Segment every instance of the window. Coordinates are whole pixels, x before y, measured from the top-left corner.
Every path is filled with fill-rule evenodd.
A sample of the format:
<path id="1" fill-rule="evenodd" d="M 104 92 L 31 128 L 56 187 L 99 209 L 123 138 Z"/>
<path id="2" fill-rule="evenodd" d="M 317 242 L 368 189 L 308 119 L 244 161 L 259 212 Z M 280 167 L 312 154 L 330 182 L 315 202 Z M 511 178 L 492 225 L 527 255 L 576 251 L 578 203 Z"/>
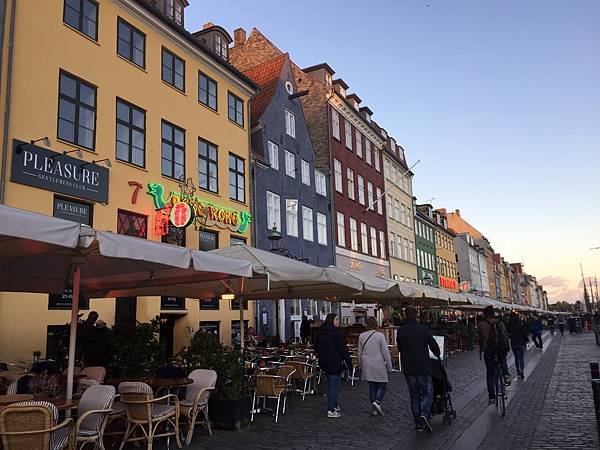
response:
<path id="1" fill-rule="evenodd" d="M 368 205 L 370 210 L 373 210 L 374 197 L 373 196 L 373 186 L 371 182 L 367 182 L 367 201 L 368 201 L 367 205 Z"/>
<path id="2" fill-rule="evenodd" d="M 64 9 L 63 22 L 80 31 L 92 39 L 97 41 L 98 27 L 98 4 L 92 0 L 65 0 Z"/>
<path id="3" fill-rule="evenodd" d="M 393 218 L 397 221 L 401 220 L 400 219 L 399 206 L 400 204 L 398 200 L 396 199 L 394 199 L 394 211 Z"/>
<path id="4" fill-rule="evenodd" d="M 309 317 L 311 318 L 317 316 L 318 316 L 318 305 L 317 300 L 310 299 L 308 305 L 308 309 Z"/>
<path id="5" fill-rule="evenodd" d="M 313 211 L 310 207 L 302 206 L 303 228 L 303 239 L 310 241 L 314 241 L 313 218 Z"/>
<path id="6" fill-rule="evenodd" d="M 142 215 L 122 210 L 118 210 L 117 225 L 117 233 L 130 236 L 142 238 L 147 238 L 147 216 Z"/>
<path id="7" fill-rule="evenodd" d="M 389 195 L 385 196 L 387 197 L 387 217 L 389 218 L 393 218 L 393 208 L 392 204 L 393 200 Z"/>
<path id="8" fill-rule="evenodd" d="M 409 261 L 414 263 L 415 262 L 414 247 L 414 243 L 411 241 L 408 242 L 409 246 Z"/>
<path id="9" fill-rule="evenodd" d="M 338 245 L 344 247 L 346 246 L 345 235 L 345 218 L 343 214 L 339 212 L 337 212 L 337 237 Z"/>
<path id="10" fill-rule="evenodd" d="M 145 111 L 123 100 L 117 98 L 116 105 L 116 159 L 141 167 L 145 167 Z"/>
<path id="11" fill-rule="evenodd" d="M 271 167 L 276 170 L 279 170 L 278 145 L 270 141 L 268 141 L 269 162 L 270 162 Z"/>
<path id="12" fill-rule="evenodd" d="M 374 162 L 374 166 L 376 171 L 379 172 L 381 171 L 380 162 L 380 151 L 376 146 L 373 151 Z"/>
<path id="13" fill-rule="evenodd" d="M 377 256 L 377 233 L 375 228 L 370 226 L 371 251 L 372 256 Z"/>
<path id="14" fill-rule="evenodd" d="M 317 170 L 315 170 L 315 179 L 316 193 L 321 195 L 326 196 L 326 178 L 324 174 Z"/>
<path id="15" fill-rule="evenodd" d="M 334 160 L 334 168 L 335 188 L 337 192 L 343 193 L 342 182 L 342 169 L 340 161 L 336 160 Z"/>
<path id="16" fill-rule="evenodd" d="M 244 125 L 244 101 L 230 92 L 228 94 L 228 118 L 232 121 L 243 127 Z"/>
<path id="17" fill-rule="evenodd" d="M 384 175 L 386 179 L 390 179 L 390 161 L 386 159 L 384 165 Z"/>
<path id="18" fill-rule="evenodd" d="M 301 160 L 301 169 L 302 183 L 306 184 L 306 185 L 310 186 L 310 166 L 308 162 L 302 159 Z"/>
<path id="19" fill-rule="evenodd" d="M 317 225 L 317 233 L 318 243 L 323 245 L 327 245 L 327 224 L 326 215 L 318 212 L 316 213 Z"/>
<path id="20" fill-rule="evenodd" d="M 298 237 L 298 199 L 286 199 L 286 230 L 288 235 L 291 236 Z"/>
<path id="21" fill-rule="evenodd" d="M 180 58 L 170 51 L 163 47 L 162 52 L 162 80 L 181 91 L 185 91 L 185 64 L 184 60 Z"/>
<path id="22" fill-rule="evenodd" d="M 217 82 L 203 73 L 198 71 L 198 101 L 204 105 L 216 111 L 217 109 Z"/>
<path id="23" fill-rule="evenodd" d="M 217 34 L 215 36 L 215 52 L 223 59 L 227 60 L 228 58 L 228 43 L 221 35 Z"/>
<path id="24" fill-rule="evenodd" d="M 289 151 L 285 150 L 285 163 L 286 175 L 291 176 L 289 177 L 295 178 L 295 155 Z"/>
<path id="25" fill-rule="evenodd" d="M 163 120 L 162 125 L 161 167 L 162 175 L 176 179 L 180 179 L 185 176 L 185 130 L 182 129 Z"/>
<path id="26" fill-rule="evenodd" d="M 352 128 L 350 123 L 346 120 L 344 124 L 345 126 L 345 146 L 350 150 L 352 150 Z"/>
<path id="27" fill-rule="evenodd" d="M 367 163 L 367 164 L 371 165 L 372 163 L 371 159 L 372 159 L 371 147 L 372 145 L 370 140 L 369 139 L 365 139 L 365 160 Z"/>
<path id="28" fill-rule="evenodd" d="M 351 218 L 349 220 L 350 227 L 351 245 L 351 249 L 357 251 L 358 251 L 358 234 L 357 223 L 355 219 Z"/>
<path id="29" fill-rule="evenodd" d="M 281 223 L 280 200 L 280 196 L 272 192 L 267 191 L 267 227 L 270 229 L 275 226 L 277 230 L 281 231 Z"/>
<path id="30" fill-rule="evenodd" d="M 183 25 L 183 12 L 184 10 L 180 0 L 165 0 L 164 5 L 165 13 L 167 17 L 173 20 L 179 25 Z"/>
<path id="31" fill-rule="evenodd" d="M 235 236 L 230 236 L 230 246 L 241 244 L 246 244 L 247 241 L 246 238 Z"/>
<path id="32" fill-rule="evenodd" d="M 295 115 L 291 112 L 286 109 L 285 112 L 286 134 L 294 138 L 295 138 Z"/>
<path id="33" fill-rule="evenodd" d="M 214 335 L 219 341 L 220 335 L 220 321 L 199 321 L 199 331 L 209 334 Z M 219 298 L 216 299 L 217 304 L 217 308 L 210 308 L 203 307 L 202 303 L 205 300 L 201 300 L 200 309 L 219 309 L 218 304 Z M 211 301 L 213 300 L 208 300 Z"/>
<path id="34" fill-rule="evenodd" d="M 362 136 L 358 129 L 356 129 L 355 132 L 356 148 L 356 152 L 357 156 L 361 158 L 363 157 L 362 140 Z"/>
<path id="35" fill-rule="evenodd" d="M 368 242 L 367 226 L 364 222 L 360 224 L 361 232 L 361 249 L 363 253 L 367 254 L 369 253 Z"/>
<path id="36" fill-rule="evenodd" d="M 96 102 L 96 87 L 93 86 L 73 76 L 61 71 L 60 73 L 59 92 L 58 127 L 57 136 L 61 139 L 89 149 L 94 150 L 95 144 Z"/>
<path id="37" fill-rule="evenodd" d="M 397 249 L 397 245 L 395 237 L 396 237 L 394 233 L 390 233 L 390 255 L 396 257 L 398 254 Z"/>
<path id="38" fill-rule="evenodd" d="M 364 205 L 365 203 L 364 178 L 360 175 L 358 175 L 358 200 L 361 205 Z"/>
<path id="39" fill-rule="evenodd" d="M 207 251 L 212 250 L 218 248 L 218 233 L 213 231 L 205 230 L 200 230 L 199 237 L 199 249 L 203 251 Z"/>
<path id="40" fill-rule="evenodd" d="M 383 231 L 379 231 L 379 235 L 380 253 L 380 258 L 384 259 L 386 258 L 386 254 L 385 247 L 386 247 L 385 242 L 385 236 Z"/>
<path id="41" fill-rule="evenodd" d="M 377 214 L 383 215 L 383 211 L 382 192 L 380 188 L 376 188 L 377 211 L 379 213 Z"/>
<path id="42" fill-rule="evenodd" d="M 398 239 L 401 250 L 401 254 L 400 255 L 401 259 L 406 260 L 407 258 L 407 250 L 405 242 L 406 240 L 403 238 L 398 236 Z"/>
<path id="43" fill-rule="evenodd" d="M 198 163 L 199 187 L 218 194 L 218 154 L 216 145 L 199 138 L 198 143 Z"/>
<path id="44" fill-rule="evenodd" d="M 401 204 L 401 208 L 400 210 L 401 214 L 401 218 L 400 222 L 403 224 L 407 223 L 406 222 L 406 209 L 404 204 Z"/>
<path id="45" fill-rule="evenodd" d="M 292 299 L 290 309 L 290 315 L 295 316 L 301 316 L 302 314 L 301 299 Z"/>
<path id="46" fill-rule="evenodd" d="M 230 190 L 229 195 L 230 199 L 236 200 L 241 202 L 245 202 L 245 167 L 244 160 L 233 153 L 229 153 L 229 180 Z"/>
<path id="47" fill-rule="evenodd" d="M 354 173 L 352 169 L 348 168 L 347 169 L 347 185 L 348 197 L 353 200 L 355 199 L 354 177 Z"/>
<path id="48" fill-rule="evenodd" d="M 332 133 L 333 137 L 339 141 L 340 139 L 340 119 L 339 114 L 336 109 L 332 109 Z"/>
<path id="49" fill-rule="evenodd" d="M 117 53 L 121 56 L 140 67 L 145 68 L 145 43 L 146 35 L 122 19 L 118 18 L 117 33 Z"/>

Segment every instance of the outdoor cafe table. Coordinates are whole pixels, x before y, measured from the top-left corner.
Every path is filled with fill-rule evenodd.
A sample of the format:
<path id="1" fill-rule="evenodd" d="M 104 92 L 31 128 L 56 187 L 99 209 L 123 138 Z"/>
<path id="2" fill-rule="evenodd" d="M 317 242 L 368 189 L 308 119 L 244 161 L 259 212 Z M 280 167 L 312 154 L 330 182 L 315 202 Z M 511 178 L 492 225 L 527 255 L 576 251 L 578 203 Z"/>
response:
<path id="1" fill-rule="evenodd" d="M 77 408 L 79 400 L 67 400 L 63 398 L 51 398 L 44 396 L 39 396 L 31 394 L 16 394 L 12 395 L 0 395 L 0 409 L 8 405 L 15 403 L 27 401 L 44 401 L 52 404 L 60 411 L 65 411 Z"/>
<path id="2" fill-rule="evenodd" d="M 193 383 L 193 380 L 189 378 L 115 378 L 106 380 L 105 384 L 108 384 L 117 387 L 120 383 L 125 382 L 142 382 L 147 384 L 154 390 L 165 388 L 169 390 L 176 387 L 183 387 Z"/>

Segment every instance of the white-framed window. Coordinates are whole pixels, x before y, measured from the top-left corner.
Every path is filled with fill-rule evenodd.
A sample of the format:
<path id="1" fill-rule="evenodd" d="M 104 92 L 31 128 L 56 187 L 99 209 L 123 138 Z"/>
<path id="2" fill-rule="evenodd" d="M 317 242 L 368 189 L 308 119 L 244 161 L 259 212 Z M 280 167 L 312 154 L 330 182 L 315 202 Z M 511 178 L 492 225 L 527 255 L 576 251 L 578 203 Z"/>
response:
<path id="1" fill-rule="evenodd" d="M 286 175 L 291 176 L 289 177 L 295 178 L 295 155 L 287 150 L 285 150 L 285 161 Z"/>
<path id="2" fill-rule="evenodd" d="M 339 142 L 340 138 L 340 117 L 338 111 L 332 108 L 332 133 L 334 138 L 336 138 Z"/>
<path id="3" fill-rule="evenodd" d="M 379 235 L 380 253 L 380 258 L 385 259 L 386 257 L 386 253 L 385 246 L 386 248 L 385 241 L 385 235 L 383 231 L 379 231 Z"/>
<path id="4" fill-rule="evenodd" d="M 318 212 L 316 213 L 317 229 L 317 239 L 318 243 L 323 245 L 327 245 L 327 224 L 326 215 Z"/>
<path id="5" fill-rule="evenodd" d="M 337 212 L 337 239 L 338 245 L 344 247 L 346 246 L 345 233 L 345 218 L 343 213 Z"/>
<path id="6" fill-rule="evenodd" d="M 294 138 L 296 137 L 295 132 L 295 115 L 291 112 L 285 108 L 286 135 L 287 134 Z"/>
<path id="7" fill-rule="evenodd" d="M 412 229 L 412 224 L 411 207 L 409 206 L 408 205 L 406 209 L 407 219 L 407 224 L 406 222 L 407 227 Z"/>
<path id="8" fill-rule="evenodd" d="M 374 209 L 373 205 L 374 201 L 373 192 L 373 185 L 371 182 L 367 182 L 367 206 L 368 204 L 370 210 L 372 210 Z"/>
<path id="9" fill-rule="evenodd" d="M 355 199 L 354 173 L 352 169 L 348 167 L 347 170 L 347 189 L 348 197 L 353 200 Z"/>
<path id="10" fill-rule="evenodd" d="M 365 205 L 365 195 L 364 178 L 360 175 L 359 174 L 357 179 L 358 183 L 358 200 L 361 205 Z"/>
<path id="11" fill-rule="evenodd" d="M 396 199 L 394 199 L 394 213 L 393 218 L 397 221 L 401 220 L 400 219 L 400 215 L 399 208 L 400 202 Z"/>
<path id="12" fill-rule="evenodd" d="M 409 261 L 414 263 L 415 261 L 414 247 L 414 243 L 413 242 L 409 240 L 408 245 L 409 243 Z"/>
<path id="13" fill-rule="evenodd" d="M 314 316 L 318 316 L 318 305 L 317 300 L 311 299 L 310 298 L 308 305 L 308 310 L 309 318 L 313 318 Z"/>
<path id="14" fill-rule="evenodd" d="M 290 315 L 295 316 L 302 316 L 301 299 L 292 299 L 290 309 Z"/>
<path id="15" fill-rule="evenodd" d="M 302 183 L 306 184 L 306 185 L 310 186 L 310 166 L 308 162 L 302 159 L 301 160 L 301 169 Z"/>
<path id="16" fill-rule="evenodd" d="M 345 128 L 345 146 L 350 150 L 352 150 L 352 129 L 351 125 L 349 121 L 345 120 L 344 124 Z"/>
<path id="17" fill-rule="evenodd" d="M 358 251 L 358 235 L 357 222 L 355 219 L 351 218 L 350 217 L 349 222 L 351 241 L 351 249 L 357 251 Z"/>
<path id="18" fill-rule="evenodd" d="M 321 172 L 317 170 L 315 170 L 315 183 L 316 193 L 321 195 L 326 196 L 326 176 Z"/>
<path id="19" fill-rule="evenodd" d="M 365 223 L 361 223 L 360 225 L 361 241 L 361 248 L 363 253 L 368 254 L 369 252 L 368 243 L 368 239 L 367 226 Z"/>
<path id="20" fill-rule="evenodd" d="M 359 158 L 362 158 L 363 156 L 362 136 L 359 130 L 355 128 L 356 151 L 356 153 Z"/>
<path id="21" fill-rule="evenodd" d="M 404 204 L 401 204 L 401 220 L 400 220 L 402 224 L 405 224 L 406 222 L 406 209 Z"/>
<path id="22" fill-rule="evenodd" d="M 392 162 L 390 165 L 390 181 L 394 184 L 396 184 L 396 167 Z"/>
<path id="23" fill-rule="evenodd" d="M 313 221 L 313 211 L 310 207 L 302 206 L 303 231 L 303 237 L 305 240 L 312 241 L 314 240 Z"/>
<path id="24" fill-rule="evenodd" d="M 298 237 L 298 199 L 286 199 L 286 230 L 288 235 L 291 236 Z"/>
<path id="25" fill-rule="evenodd" d="M 393 218 L 393 201 L 392 197 L 388 194 L 386 195 L 387 201 L 387 217 L 389 218 Z"/>
<path id="26" fill-rule="evenodd" d="M 372 165 L 372 144 L 370 140 L 369 139 L 365 139 L 365 160 L 367 164 Z"/>
<path id="27" fill-rule="evenodd" d="M 398 253 L 397 254 L 397 249 L 396 236 L 394 233 L 390 233 L 390 240 L 389 238 L 390 246 L 390 255 L 396 257 Z"/>
<path id="28" fill-rule="evenodd" d="M 281 221 L 280 200 L 280 196 L 272 192 L 267 191 L 267 226 L 270 230 L 274 225 L 281 233 Z"/>
<path id="29" fill-rule="evenodd" d="M 399 244 L 401 247 L 401 256 L 400 254 L 401 259 L 406 260 L 407 260 L 407 253 L 408 249 L 406 248 L 405 241 L 407 241 L 403 238 L 398 236 Z"/>
<path id="30" fill-rule="evenodd" d="M 371 254 L 376 257 L 377 255 L 377 233 L 375 228 L 374 227 L 370 227 L 370 231 L 371 249 Z"/>
<path id="31" fill-rule="evenodd" d="M 268 143 L 269 161 L 271 165 L 272 169 L 279 170 L 279 160 L 278 145 L 269 140 Z"/>
<path id="32" fill-rule="evenodd" d="M 382 192 L 380 188 L 376 188 L 377 211 L 379 213 L 377 214 L 383 215 L 383 205 Z"/>
<path id="33" fill-rule="evenodd" d="M 376 171 L 379 172 L 381 171 L 380 154 L 380 150 L 376 147 L 375 146 L 373 154 L 374 160 L 374 166 Z"/>
<path id="34" fill-rule="evenodd" d="M 343 193 L 342 180 L 342 169 L 341 162 L 337 160 L 334 160 L 334 170 L 335 188 L 337 192 Z"/>

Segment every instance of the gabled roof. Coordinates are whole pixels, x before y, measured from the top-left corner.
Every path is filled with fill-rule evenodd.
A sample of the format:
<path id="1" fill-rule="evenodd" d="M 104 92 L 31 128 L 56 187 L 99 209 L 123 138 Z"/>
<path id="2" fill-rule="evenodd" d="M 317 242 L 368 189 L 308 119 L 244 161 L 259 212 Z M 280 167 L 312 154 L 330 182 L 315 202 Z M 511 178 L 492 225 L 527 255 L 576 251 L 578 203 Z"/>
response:
<path id="1" fill-rule="evenodd" d="M 249 69 L 243 73 L 260 87 L 260 92 L 251 100 L 251 121 L 252 125 L 256 124 L 270 103 L 276 90 L 277 84 L 285 61 L 289 59 L 289 55 L 285 53 Z"/>

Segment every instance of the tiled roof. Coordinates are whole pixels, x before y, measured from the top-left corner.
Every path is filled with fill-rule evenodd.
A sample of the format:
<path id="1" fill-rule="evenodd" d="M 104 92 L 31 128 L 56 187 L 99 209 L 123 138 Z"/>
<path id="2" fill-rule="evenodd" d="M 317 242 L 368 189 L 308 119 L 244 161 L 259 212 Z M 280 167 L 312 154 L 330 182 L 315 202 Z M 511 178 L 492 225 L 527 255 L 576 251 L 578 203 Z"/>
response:
<path id="1" fill-rule="evenodd" d="M 251 120 L 252 126 L 256 124 L 270 103 L 276 89 L 284 62 L 290 57 L 285 53 L 249 69 L 243 73 L 260 87 L 260 92 L 251 100 Z"/>

